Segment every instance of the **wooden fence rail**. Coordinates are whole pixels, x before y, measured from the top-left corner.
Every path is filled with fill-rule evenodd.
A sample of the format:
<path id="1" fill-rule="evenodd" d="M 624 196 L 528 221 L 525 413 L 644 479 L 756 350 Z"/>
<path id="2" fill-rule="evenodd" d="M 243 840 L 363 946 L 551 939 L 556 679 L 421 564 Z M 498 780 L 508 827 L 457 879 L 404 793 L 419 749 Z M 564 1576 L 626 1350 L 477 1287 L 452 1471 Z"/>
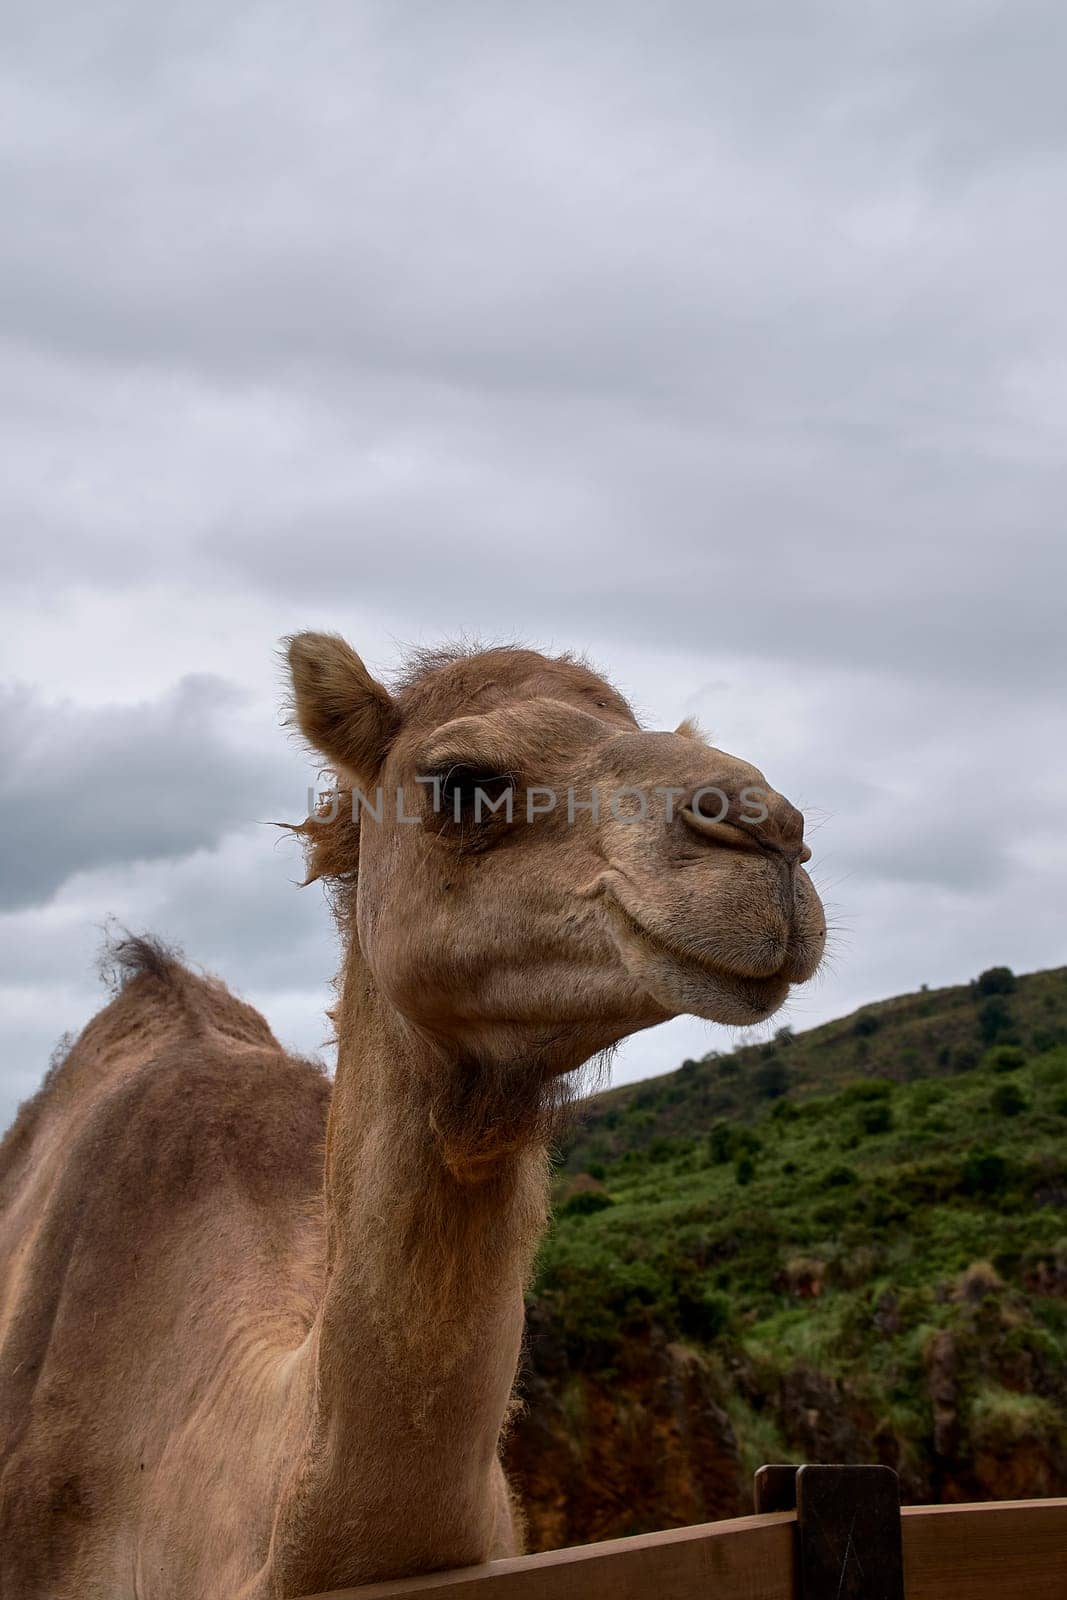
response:
<path id="1" fill-rule="evenodd" d="M 1067 1499 L 899 1508 L 895 1476 L 882 1468 L 805 1467 L 789 1478 L 757 1480 L 757 1503 L 797 1503 L 798 1510 L 763 1510 L 752 1516 L 489 1563 L 481 1566 L 347 1589 L 307 1600 L 386 1600 L 433 1595 L 439 1600 L 1067 1600 Z M 761 1469 L 782 1475 L 787 1469 Z"/>

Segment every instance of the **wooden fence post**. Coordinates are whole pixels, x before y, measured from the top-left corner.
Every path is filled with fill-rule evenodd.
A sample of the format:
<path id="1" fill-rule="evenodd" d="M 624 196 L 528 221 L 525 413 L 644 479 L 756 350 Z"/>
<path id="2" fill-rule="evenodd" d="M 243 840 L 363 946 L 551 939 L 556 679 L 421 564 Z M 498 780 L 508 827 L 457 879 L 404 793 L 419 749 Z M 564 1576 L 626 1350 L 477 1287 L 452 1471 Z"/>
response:
<path id="1" fill-rule="evenodd" d="M 799 1468 L 794 1464 L 767 1464 L 760 1467 L 754 1475 L 754 1509 L 757 1514 L 793 1511 L 796 1507 L 796 1478 Z"/>
<path id="2" fill-rule="evenodd" d="M 813 1465 L 798 1467 L 770 1464 L 759 1469 L 754 1482 L 755 1508 L 758 1513 L 797 1510 L 798 1600 L 904 1600 L 902 1538 L 899 1485 L 896 1473 L 884 1466 Z"/>

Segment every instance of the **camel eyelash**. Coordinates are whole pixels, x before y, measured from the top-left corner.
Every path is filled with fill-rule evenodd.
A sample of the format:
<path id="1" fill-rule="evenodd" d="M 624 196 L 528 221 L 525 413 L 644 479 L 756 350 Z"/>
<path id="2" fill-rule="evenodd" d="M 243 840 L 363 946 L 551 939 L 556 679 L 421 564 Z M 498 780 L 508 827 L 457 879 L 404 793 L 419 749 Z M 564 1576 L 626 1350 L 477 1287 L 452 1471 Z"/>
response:
<path id="1" fill-rule="evenodd" d="M 517 779 L 513 773 L 462 762 L 453 762 L 440 768 L 434 776 L 434 807 L 444 821 L 486 823 L 504 817 L 510 821 L 509 811 L 513 808 Z M 512 806 L 507 805 L 509 794 L 512 798 Z"/>

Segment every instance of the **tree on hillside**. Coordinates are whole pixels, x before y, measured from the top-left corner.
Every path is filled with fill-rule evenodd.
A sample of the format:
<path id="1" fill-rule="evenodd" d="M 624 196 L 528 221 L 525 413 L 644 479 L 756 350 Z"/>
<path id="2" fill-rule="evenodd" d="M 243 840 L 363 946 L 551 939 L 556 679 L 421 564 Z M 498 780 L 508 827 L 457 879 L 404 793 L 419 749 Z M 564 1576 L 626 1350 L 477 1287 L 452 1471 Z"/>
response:
<path id="1" fill-rule="evenodd" d="M 761 1064 L 754 1074 L 754 1083 L 759 1094 L 768 1099 L 777 1099 L 786 1093 L 790 1084 L 791 1075 L 786 1064 L 777 1058 L 771 1058 Z"/>
<path id="2" fill-rule="evenodd" d="M 1012 970 L 1006 966 L 995 966 L 982 972 L 974 982 L 973 987 L 976 994 L 981 997 L 1012 994 L 1016 989 L 1017 981 Z"/>
<path id="3" fill-rule="evenodd" d="M 1001 994 L 994 994 L 982 1001 L 978 1009 L 977 1019 L 980 1036 L 987 1045 L 1002 1041 L 1009 1042 L 1013 1029 L 1013 1020 L 1010 1006 Z"/>

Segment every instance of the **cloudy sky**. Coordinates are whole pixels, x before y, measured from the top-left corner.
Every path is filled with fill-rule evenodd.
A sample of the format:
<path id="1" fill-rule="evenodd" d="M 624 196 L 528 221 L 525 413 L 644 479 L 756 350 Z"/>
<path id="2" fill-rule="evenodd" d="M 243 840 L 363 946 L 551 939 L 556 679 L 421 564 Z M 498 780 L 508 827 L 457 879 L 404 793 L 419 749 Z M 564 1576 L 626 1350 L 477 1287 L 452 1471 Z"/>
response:
<path id="1" fill-rule="evenodd" d="M 1067 13 L 1057 2 L 693 0 L 504 6 L 489 0 L 326 0 L 315 6 L 8 1 L 3 20 L 0 230 L 3 587 L 0 605 L 0 1126 L 39 1079 L 54 1041 L 101 1003 L 92 965 L 105 918 L 167 936 L 262 1007 L 285 1042 L 315 1050 L 337 949 L 319 890 L 297 891 L 299 853 L 267 824 L 301 812 L 309 765 L 279 725 L 276 640 L 298 627 L 340 629 L 383 672 L 410 646 L 464 633 L 588 651 L 658 727 L 690 714 L 810 812 L 816 871 L 836 928 L 827 973 L 791 1003 L 796 1028 L 919 984 L 961 981 L 994 961 L 1025 969 L 1066 961 L 1065 550 L 1067 382 L 1067 120 L 1062 90 Z M 729 1039 L 725 1030 L 681 1020 L 629 1043 L 616 1077 L 641 1077 Z"/>

